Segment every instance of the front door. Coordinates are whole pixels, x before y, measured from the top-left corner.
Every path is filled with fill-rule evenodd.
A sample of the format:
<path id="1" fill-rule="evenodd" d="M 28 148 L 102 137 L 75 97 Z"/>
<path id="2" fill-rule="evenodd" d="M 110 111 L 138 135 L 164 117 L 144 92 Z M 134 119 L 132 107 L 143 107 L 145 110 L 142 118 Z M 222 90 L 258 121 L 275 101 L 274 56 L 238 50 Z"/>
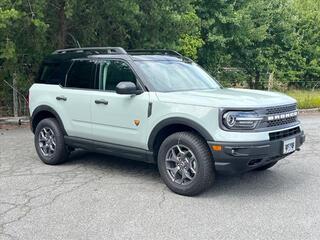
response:
<path id="1" fill-rule="evenodd" d="M 137 81 L 137 77 L 126 62 L 118 60 L 108 60 L 101 64 L 99 69 L 99 87 L 100 91 L 94 91 L 91 99 L 92 119 L 92 126 L 93 138 L 103 142 L 128 146 L 147 149 L 147 137 L 145 133 L 148 123 L 148 113 L 149 93 L 145 92 L 139 95 L 120 95 L 115 92 L 116 85 L 120 82 L 125 81 L 129 81 L 133 82 L 138 86 Z"/>

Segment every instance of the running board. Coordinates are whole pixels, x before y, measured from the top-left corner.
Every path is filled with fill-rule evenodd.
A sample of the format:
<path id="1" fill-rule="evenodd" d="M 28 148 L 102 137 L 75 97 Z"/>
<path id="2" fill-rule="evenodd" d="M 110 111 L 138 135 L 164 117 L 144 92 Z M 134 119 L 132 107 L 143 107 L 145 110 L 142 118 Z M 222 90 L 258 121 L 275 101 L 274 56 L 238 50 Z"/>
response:
<path id="1" fill-rule="evenodd" d="M 115 144 L 102 142 L 93 140 L 75 137 L 68 136 L 64 136 L 65 143 L 69 146 L 76 148 L 79 148 L 94 152 L 102 153 L 104 154 L 116 156 L 149 163 L 155 163 L 155 162 L 152 151 L 150 151 L 138 148 L 131 147 Z"/>

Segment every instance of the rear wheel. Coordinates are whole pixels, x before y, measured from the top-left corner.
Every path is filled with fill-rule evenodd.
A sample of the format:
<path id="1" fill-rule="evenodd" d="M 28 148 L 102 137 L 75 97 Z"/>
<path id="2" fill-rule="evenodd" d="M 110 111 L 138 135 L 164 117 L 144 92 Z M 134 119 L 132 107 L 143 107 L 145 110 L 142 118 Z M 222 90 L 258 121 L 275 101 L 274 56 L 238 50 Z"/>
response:
<path id="1" fill-rule="evenodd" d="M 36 150 L 40 159 L 45 163 L 50 165 L 54 165 L 62 163 L 66 161 L 68 157 L 69 153 L 66 146 L 65 146 L 63 133 L 59 124 L 56 119 L 52 118 L 48 118 L 42 120 L 37 126 L 35 132 L 35 136 L 34 141 Z"/>
<path id="2" fill-rule="evenodd" d="M 276 162 L 272 162 L 265 165 L 257 168 L 253 170 L 258 171 L 263 171 L 268 169 L 274 166 L 277 162 L 276 160 Z"/>
<path id="3" fill-rule="evenodd" d="M 189 132 L 179 132 L 171 135 L 161 144 L 158 155 L 158 164 L 160 175 L 167 186 L 174 192 L 183 195 L 191 196 L 199 194 L 211 186 L 214 181 L 215 174 L 212 156 L 206 143 L 203 139 L 196 134 Z"/>

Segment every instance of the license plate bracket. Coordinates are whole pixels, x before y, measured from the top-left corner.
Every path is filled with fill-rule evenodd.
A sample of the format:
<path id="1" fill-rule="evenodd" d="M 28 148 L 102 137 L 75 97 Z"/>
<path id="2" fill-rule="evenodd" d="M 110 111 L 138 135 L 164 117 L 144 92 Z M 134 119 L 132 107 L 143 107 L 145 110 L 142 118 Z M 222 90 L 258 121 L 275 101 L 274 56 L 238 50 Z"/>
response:
<path id="1" fill-rule="evenodd" d="M 290 139 L 283 141 L 283 154 L 288 154 L 294 152 L 296 149 L 296 138 L 291 138 L 293 139 Z"/>

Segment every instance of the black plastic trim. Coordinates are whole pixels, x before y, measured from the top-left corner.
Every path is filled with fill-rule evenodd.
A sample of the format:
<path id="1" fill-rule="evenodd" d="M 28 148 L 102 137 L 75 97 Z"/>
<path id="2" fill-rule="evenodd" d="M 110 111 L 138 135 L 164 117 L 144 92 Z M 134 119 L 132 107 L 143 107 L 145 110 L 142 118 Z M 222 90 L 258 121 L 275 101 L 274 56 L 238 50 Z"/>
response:
<path id="1" fill-rule="evenodd" d="M 153 151 L 153 145 L 156 139 L 157 134 L 164 128 L 170 125 L 180 124 L 191 128 L 195 130 L 207 141 L 213 141 L 213 139 L 209 132 L 203 127 L 197 123 L 191 120 L 185 118 L 177 117 L 173 117 L 161 121 L 154 127 L 149 137 L 148 144 L 148 148 Z"/>
<path id="2" fill-rule="evenodd" d="M 152 114 L 152 109 L 153 105 L 152 102 L 149 102 L 148 105 L 148 112 L 147 117 L 149 118 Z"/>
<path id="3" fill-rule="evenodd" d="M 87 150 L 106 154 L 130 159 L 150 163 L 154 163 L 153 153 L 154 152 L 143 149 L 121 145 L 116 144 L 97 141 L 89 139 L 79 138 L 77 137 L 65 136 L 65 143 L 71 147 L 80 148 Z"/>
<path id="4" fill-rule="evenodd" d="M 67 135 L 67 133 L 65 129 L 62 121 L 59 115 L 52 107 L 45 105 L 40 105 L 42 106 L 38 106 L 33 112 L 31 117 L 30 118 L 30 126 L 33 133 L 35 132 L 35 129 L 33 127 L 33 121 L 36 116 L 40 113 L 44 111 L 49 112 L 54 115 L 63 131 L 63 134 L 66 135 Z"/>
<path id="5" fill-rule="evenodd" d="M 277 161 L 287 156 L 283 154 L 283 142 L 288 139 L 295 138 L 296 140 L 296 149 L 298 150 L 305 141 L 305 135 L 303 131 L 295 135 L 288 137 L 271 141 L 243 142 L 220 142 L 208 141 L 212 154 L 213 158 L 215 162 L 215 167 L 218 172 L 226 173 L 231 174 L 235 174 L 244 172 L 252 170 L 256 168 L 264 165 L 270 162 Z M 222 146 L 222 151 L 213 151 L 210 147 L 214 145 Z M 249 164 L 253 162 L 254 164 L 251 165 Z"/>

